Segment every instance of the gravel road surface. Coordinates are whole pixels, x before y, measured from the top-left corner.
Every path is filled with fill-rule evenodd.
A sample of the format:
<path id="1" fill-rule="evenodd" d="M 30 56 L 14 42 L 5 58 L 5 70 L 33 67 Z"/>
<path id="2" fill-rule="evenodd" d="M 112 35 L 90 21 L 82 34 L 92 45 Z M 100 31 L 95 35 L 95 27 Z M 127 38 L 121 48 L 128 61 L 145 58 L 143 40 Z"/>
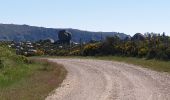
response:
<path id="1" fill-rule="evenodd" d="M 46 99 L 47 100 L 170 100 L 170 75 L 165 73 L 156 72 L 148 69 L 128 64 L 117 62 L 100 60 L 80 59 L 50 59 L 51 61 L 56 62 L 60 64 L 63 64 L 68 71 L 68 73 L 67 77 L 58 89 L 54 90 Z"/>

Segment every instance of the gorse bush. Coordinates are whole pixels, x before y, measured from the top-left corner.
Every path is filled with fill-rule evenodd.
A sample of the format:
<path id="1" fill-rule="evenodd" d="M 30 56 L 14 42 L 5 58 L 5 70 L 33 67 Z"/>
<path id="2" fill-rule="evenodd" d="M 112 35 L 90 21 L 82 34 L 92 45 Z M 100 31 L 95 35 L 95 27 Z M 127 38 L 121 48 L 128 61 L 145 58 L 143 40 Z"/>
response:
<path id="1" fill-rule="evenodd" d="M 100 49 L 99 45 L 95 44 L 88 44 L 90 45 L 86 45 L 83 50 L 83 55 L 88 56 L 94 56 L 99 53 L 99 47 Z"/>
<path id="2" fill-rule="evenodd" d="M 36 56 L 37 55 L 63 56 L 67 56 L 71 55 L 76 56 L 104 56 L 113 55 L 120 56 L 137 57 L 141 57 L 149 59 L 154 59 L 169 60 L 170 58 L 170 37 L 166 36 L 164 35 L 166 34 L 161 35 L 157 34 L 146 34 L 145 36 L 139 33 L 137 33 L 132 37 L 128 37 L 125 39 L 124 40 L 119 38 L 118 36 L 108 37 L 101 41 L 93 41 L 93 40 L 86 44 L 84 43 L 82 43 L 74 45 L 69 44 L 65 45 L 59 46 L 56 44 L 51 44 L 47 43 L 41 45 L 43 46 L 39 48 L 38 47 Z M 46 48 L 47 45 L 47 47 L 51 46 L 54 48 L 50 49 Z M 10 52 L 9 52 L 5 55 L 10 55 Z"/>
<path id="3" fill-rule="evenodd" d="M 170 59 L 170 47 L 168 47 L 165 52 L 166 56 L 167 54 L 168 59 Z"/>
<path id="4" fill-rule="evenodd" d="M 168 36 L 153 36 L 155 37 L 151 37 L 143 39 L 143 37 L 140 41 L 140 38 L 134 38 L 131 40 L 120 40 L 118 37 L 114 37 L 106 38 L 106 40 L 102 42 L 89 44 L 84 47 L 83 51 L 83 55 L 85 56 L 89 56 L 104 55 L 102 56 L 109 55 L 116 55 L 123 56 L 140 57 L 144 57 L 150 59 L 157 59 L 166 60 L 170 59 L 170 41 Z"/>
<path id="5" fill-rule="evenodd" d="M 139 48 L 138 55 L 140 57 L 145 57 L 147 55 L 148 51 L 146 48 L 141 48 L 140 50 Z"/>
<path id="6" fill-rule="evenodd" d="M 145 56 L 149 59 L 151 59 L 156 58 L 157 54 L 157 51 L 154 49 L 150 49 L 148 52 L 147 56 Z"/>
<path id="7" fill-rule="evenodd" d="M 81 54 L 80 50 L 74 50 L 72 51 L 71 51 L 69 55 L 77 56 L 81 55 Z"/>
<path id="8" fill-rule="evenodd" d="M 4 68 L 4 65 L 3 60 L 0 59 L 0 69 Z"/>

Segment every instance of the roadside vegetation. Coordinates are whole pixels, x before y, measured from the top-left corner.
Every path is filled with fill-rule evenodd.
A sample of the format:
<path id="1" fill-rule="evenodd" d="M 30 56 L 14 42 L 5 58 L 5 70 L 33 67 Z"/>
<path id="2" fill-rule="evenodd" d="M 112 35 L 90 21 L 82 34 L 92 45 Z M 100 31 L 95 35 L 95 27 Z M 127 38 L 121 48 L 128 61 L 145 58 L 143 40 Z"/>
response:
<path id="1" fill-rule="evenodd" d="M 69 44 L 70 38 L 65 44 L 65 41 L 62 42 L 62 39 L 56 42 L 57 43 L 52 43 L 46 40 L 39 42 L 33 44 L 37 44 L 40 46 L 34 45 L 36 51 L 34 55 L 37 56 L 47 55 L 52 56 L 115 56 L 134 57 L 151 59 L 166 60 L 170 60 L 170 37 L 165 35 L 165 33 L 161 34 L 152 33 L 148 33 L 144 35 L 140 33 L 136 33 L 133 37 L 126 37 L 125 39 L 121 39 L 117 36 L 116 35 L 112 37 L 107 37 L 104 39 L 100 41 L 91 40 L 89 43 L 81 43 L 81 41 L 80 40 L 80 44 L 72 45 L 71 42 Z M 29 56 L 33 56 L 31 55 L 26 55 Z"/>
<path id="2" fill-rule="evenodd" d="M 112 60 L 120 61 L 133 64 L 138 65 L 152 69 L 157 71 L 166 72 L 170 72 L 170 38 L 168 35 L 167 37 L 165 33 L 160 34 L 152 33 L 140 34 L 142 33 L 137 33 L 132 37 L 127 37 L 123 39 L 122 39 L 116 35 L 111 37 L 107 37 L 103 38 L 101 36 L 101 41 L 97 41 L 93 40 L 87 43 L 83 43 L 81 39 L 80 38 L 80 43 L 75 43 L 71 41 L 70 32 L 66 32 L 64 31 L 60 33 L 61 36 L 58 41 L 54 42 L 52 42 L 49 40 L 43 40 L 31 43 L 19 43 L 19 46 L 16 42 L 14 45 L 11 45 L 7 44 L 12 48 L 20 51 L 21 52 L 17 54 L 23 55 L 28 54 L 24 56 L 51 56 L 49 57 L 56 56 L 64 56 L 79 57 L 94 58 Z M 26 51 L 31 51 L 32 49 L 36 51 L 35 53 L 23 53 Z M 3 68 L 4 64 L 4 63 L 0 64 Z M 3 58 L 0 62 L 0 63 L 4 61 Z M 30 47 L 32 48 L 27 48 Z"/>
<path id="3" fill-rule="evenodd" d="M 170 38 L 168 35 L 167 37 L 165 33 L 160 34 L 154 33 L 145 33 L 144 35 L 140 33 L 136 33 L 133 37 L 129 36 L 128 38 L 128 36 L 123 39 L 116 35 L 108 37 L 101 38 L 101 40 L 99 41 L 92 40 L 87 43 L 82 42 L 81 38 L 79 43 L 74 43 L 71 39 L 71 33 L 66 31 L 62 31 L 58 33 L 59 40 L 55 42 L 50 40 L 41 40 L 36 42 L 30 43 L 32 42 L 24 42 L 14 43 L 16 42 L 9 43 L 9 47 L 16 49 L 17 54 L 21 55 L 30 56 L 40 56 L 44 55 L 55 56 L 118 56 L 131 57 L 135 57 L 151 59 L 166 60 L 170 60 Z"/>
<path id="4" fill-rule="evenodd" d="M 101 57 L 85 57 L 86 58 L 92 59 L 93 58 L 93 59 L 108 60 L 113 61 L 124 62 L 126 63 L 135 65 L 140 66 L 142 67 L 151 69 L 157 71 L 161 72 L 165 72 L 170 73 L 170 61 L 163 61 L 155 59 L 149 59 L 149 60 L 144 58 L 128 57 L 112 56 L 105 56 Z"/>
<path id="5" fill-rule="evenodd" d="M 164 34 L 160 35 L 154 34 L 156 35 L 148 34 L 145 38 L 143 34 L 137 33 L 131 39 L 121 40 L 117 37 L 109 37 L 104 41 L 99 43 L 95 43 L 89 44 L 85 46 L 84 46 L 82 54 L 84 56 L 106 56 L 110 55 L 117 56 L 134 57 L 144 58 L 151 59 L 168 60 L 170 60 L 170 38 Z"/>
<path id="6" fill-rule="evenodd" d="M 48 94 L 56 88 L 62 82 L 66 75 L 66 70 L 62 67 L 63 66 L 58 64 L 50 62 L 46 60 L 29 59 L 23 56 L 16 55 L 14 51 L 10 49 L 3 45 L 1 45 L 0 48 L 0 100 L 44 100 L 48 95 Z"/>
<path id="7" fill-rule="evenodd" d="M 100 41 L 97 41 L 93 40 L 88 43 L 84 44 L 80 42 L 80 44 L 72 46 L 68 43 L 66 44 L 62 43 L 64 44 L 63 48 L 58 48 L 51 50 L 48 51 L 48 53 L 43 53 L 45 54 L 40 56 L 43 56 L 69 56 L 73 57 L 75 56 L 88 58 L 89 57 L 94 58 L 109 59 L 118 61 L 122 61 L 127 63 L 131 63 L 137 65 L 139 65 L 150 68 L 154 70 L 165 72 L 170 72 L 170 37 L 165 35 L 165 33 L 161 34 L 152 33 L 140 34 L 142 33 L 137 33 L 132 37 L 127 37 L 124 39 L 120 39 L 118 36 L 108 37 Z M 50 45 L 59 46 L 56 44 L 52 44 Z"/>

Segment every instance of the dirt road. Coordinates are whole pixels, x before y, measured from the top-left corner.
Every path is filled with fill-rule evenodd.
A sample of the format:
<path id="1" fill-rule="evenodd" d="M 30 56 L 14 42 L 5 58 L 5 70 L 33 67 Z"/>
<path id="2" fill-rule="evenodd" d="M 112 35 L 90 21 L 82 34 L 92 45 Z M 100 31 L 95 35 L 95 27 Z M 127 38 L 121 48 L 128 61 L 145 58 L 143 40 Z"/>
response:
<path id="1" fill-rule="evenodd" d="M 72 59 L 50 59 L 53 61 L 58 63 L 63 64 L 68 71 L 68 75 L 64 82 L 63 83 L 60 88 L 57 89 L 49 95 L 46 99 L 47 100 L 170 100 L 170 75 L 153 71 L 143 68 L 136 66 L 123 63 L 109 61 L 97 60 Z"/>

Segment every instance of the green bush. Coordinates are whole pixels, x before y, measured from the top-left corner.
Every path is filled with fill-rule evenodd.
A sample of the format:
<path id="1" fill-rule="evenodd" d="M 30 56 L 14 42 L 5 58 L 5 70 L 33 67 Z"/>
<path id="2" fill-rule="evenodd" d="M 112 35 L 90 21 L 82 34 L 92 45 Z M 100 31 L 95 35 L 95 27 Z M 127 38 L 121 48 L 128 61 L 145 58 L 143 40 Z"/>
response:
<path id="1" fill-rule="evenodd" d="M 59 50 L 58 52 L 57 50 L 55 54 L 58 56 L 68 56 L 69 55 L 69 51 L 65 50 Z"/>
<path id="2" fill-rule="evenodd" d="M 86 56 L 94 56 L 99 53 L 99 46 L 96 44 L 89 44 L 85 46 L 83 50 L 83 55 Z"/>
<path id="3" fill-rule="evenodd" d="M 141 48 L 140 50 L 139 48 L 138 55 L 140 57 L 145 57 L 147 55 L 148 51 L 146 48 Z"/>
<path id="4" fill-rule="evenodd" d="M 156 58 L 157 54 L 157 51 L 155 49 L 151 49 L 151 51 L 150 49 L 147 55 L 147 58 L 150 59 Z"/>
<path id="5" fill-rule="evenodd" d="M 69 55 L 77 56 L 80 55 L 81 51 L 80 53 L 80 50 L 73 50 L 75 51 L 71 51 Z"/>
<path id="6" fill-rule="evenodd" d="M 0 59 L 0 69 L 4 68 L 3 60 Z"/>
<path id="7" fill-rule="evenodd" d="M 168 59 L 168 57 L 165 52 L 166 51 L 158 51 L 157 55 L 156 56 L 157 59 L 166 60 Z"/>
<path id="8" fill-rule="evenodd" d="M 170 47 L 166 49 L 165 53 L 167 56 L 169 60 L 170 58 Z"/>

